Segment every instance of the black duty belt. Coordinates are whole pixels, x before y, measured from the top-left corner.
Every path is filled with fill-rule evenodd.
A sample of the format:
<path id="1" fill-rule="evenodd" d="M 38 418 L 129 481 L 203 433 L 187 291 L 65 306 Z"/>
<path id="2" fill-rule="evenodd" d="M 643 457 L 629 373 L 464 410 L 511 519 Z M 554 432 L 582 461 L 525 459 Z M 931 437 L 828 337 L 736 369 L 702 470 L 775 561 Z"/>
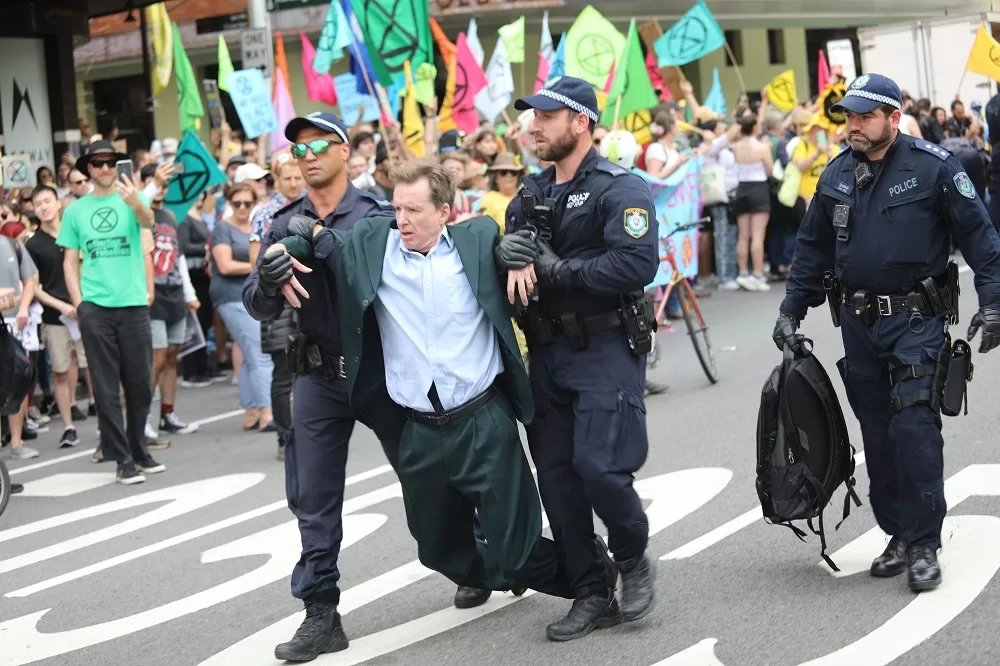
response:
<path id="1" fill-rule="evenodd" d="M 901 313 L 912 313 L 916 311 L 925 316 L 931 316 L 931 309 L 925 297 L 918 293 L 912 293 L 908 295 L 880 295 L 870 294 L 873 313 L 880 317 L 890 316 Z M 871 292 L 859 291 L 844 291 L 844 303 L 849 307 L 855 306 L 855 295 L 864 295 Z"/>
<path id="2" fill-rule="evenodd" d="M 588 335 L 619 328 L 622 326 L 621 316 L 618 311 L 615 311 L 593 316 L 577 318 L 578 324 Z M 552 319 L 553 334 L 557 336 L 565 335 L 565 327 L 562 317 L 575 317 L 573 313 L 565 315 L 557 316 Z"/>
<path id="3" fill-rule="evenodd" d="M 469 415 L 488 403 L 495 395 L 496 391 L 495 387 L 490 387 L 480 395 L 465 403 L 451 410 L 439 412 L 424 412 L 412 409 L 406 409 L 407 417 L 414 422 L 438 428 L 444 428 L 453 424 L 463 417 Z"/>
<path id="4" fill-rule="evenodd" d="M 316 344 L 311 343 L 306 346 L 306 359 L 309 371 L 320 371 L 328 379 L 346 379 L 347 375 L 343 357 L 329 354 L 323 350 Z"/>

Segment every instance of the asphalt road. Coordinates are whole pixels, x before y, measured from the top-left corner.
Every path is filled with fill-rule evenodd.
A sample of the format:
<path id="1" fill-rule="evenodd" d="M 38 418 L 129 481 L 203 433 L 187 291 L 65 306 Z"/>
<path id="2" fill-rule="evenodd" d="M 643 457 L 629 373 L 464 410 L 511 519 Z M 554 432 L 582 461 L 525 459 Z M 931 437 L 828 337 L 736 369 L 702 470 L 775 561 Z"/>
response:
<path id="1" fill-rule="evenodd" d="M 845 572 L 836 578 L 820 561 L 818 538 L 802 544 L 789 531 L 763 523 L 754 491 L 755 427 L 761 385 L 779 357 L 769 338 L 782 289 L 766 294 L 715 294 L 704 303 L 722 376 L 720 384 L 709 387 L 683 331 L 661 333 L 665 356 L 650 378 L 670 384 L 670 392 L 647 400 L 650 452 L 638 484 L 652 522 L 649 554 L 658 559 L 658 608 L 644 621 L 599 632 L 568 644 L 552 644 L 544 638 L 544 625 L 566 613 L 566 601 L 530 594 L 520 599 L 496 592 L 486 606 L 462 612 L 451 607 L 454 585 L 418 565 L 394 478 L 372 433 L 359 425 L 352 441 L 344 548 L 341 559 L 344 623 L 353 645 L 346 652 L 320 657 L 318 664 L 612 664 L 624 666 L 752 666 L 1000 663 L 1000 636 L 996 633 L 1000 585 L 992 580 L 1000 564 L 1000 457 L 990 407 L 1000 400 L 999 356 L 978 360 L 968 416 L 946 420 L 946 475 L 950 514 L 946 522 L 943 587 L 918 596 L 908 592 L 903 578 L 876 581 L 867 575 L 868 564 L 885 546 L 866 501 L 830 539 L 830 553 Z M 180 391 L 177 410 L 184 419 L 201 420 L 200 430 L 156 454 L 168 470 L 133 488 L 113 484 L 113 466 L 91 464 L 95 419 L 81 424 L 81 448 L 68 452 L 56 449 L 56 428 L 36 441 L 42 458 L 10 464 L 15 480 L 27 484 L 27 493 L 13 497 L 0 528 L 0 665 L 38 663 L 50 665 L 251 666 L 274 664 L 273 645 L 289 638 L 300 620 L 301 605 L 290 596 L 288 577 L 299 550 L 298 536 L 284 500 L 283 466 L 276 461 L 273 436 L 241 433 L 235 386 L 226 385 Z M 804 326 L 829 371 L 843 349 L 824 309 L 812 312 Z M 976 305 L 971 275 L 965 272 L 961 335 Z M 864 464 L 856 472 L 860 490 L 868 488 Z M 838 493 L 828 523 L 832 527 L 843 494 Z M 857 448 L 861 433 L 849 418 Z"/>

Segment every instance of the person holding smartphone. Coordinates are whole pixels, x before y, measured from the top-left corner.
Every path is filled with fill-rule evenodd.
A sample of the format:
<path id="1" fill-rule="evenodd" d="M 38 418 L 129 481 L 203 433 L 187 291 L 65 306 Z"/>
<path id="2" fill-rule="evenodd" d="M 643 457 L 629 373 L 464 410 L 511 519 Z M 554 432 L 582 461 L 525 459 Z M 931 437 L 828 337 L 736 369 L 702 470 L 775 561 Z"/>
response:
<path id="1" fill-rule="evenodd" d="M 77 313 L 81 334 L 88 358 L 101 430 L 100 452 L 104 460 L 114 460 L 117 464 L 117 481 L 129 485 L 144 482 L 144 474 L 161 472 L 166 468 L 154 460 L 147 451 L 144 428 L 152 396 L 152 344 L 142 230 L 154 227 L 154 217 L 148 198 L 137 189 L 128 163 L 119 173 L 117 164 L 127 160 L 107 140 L 92 143 L 88 152 L 77 160 L 76 169 L 89 175 L 94 191 L 69 205 L 65 210 L 56 243 L 64 249 L 64 271 L 67 289 Z M 120 385 L 127 395 L 126 418 L 122 418 Z"/>

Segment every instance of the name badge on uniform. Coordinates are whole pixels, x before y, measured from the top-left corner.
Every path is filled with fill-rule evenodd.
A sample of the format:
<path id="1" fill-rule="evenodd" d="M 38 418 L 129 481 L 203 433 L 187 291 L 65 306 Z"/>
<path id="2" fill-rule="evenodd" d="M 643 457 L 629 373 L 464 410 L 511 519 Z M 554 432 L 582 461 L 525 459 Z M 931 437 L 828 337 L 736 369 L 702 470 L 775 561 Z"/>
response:
<path id="1" fill-rule="evenodd" d="M 837 240 L 844 242 L 849 241 L 849 228 L 850 206 L 845 204 L 839 204 L 834 206 L 834 211 L 832 225 L 837 229 Z"/>

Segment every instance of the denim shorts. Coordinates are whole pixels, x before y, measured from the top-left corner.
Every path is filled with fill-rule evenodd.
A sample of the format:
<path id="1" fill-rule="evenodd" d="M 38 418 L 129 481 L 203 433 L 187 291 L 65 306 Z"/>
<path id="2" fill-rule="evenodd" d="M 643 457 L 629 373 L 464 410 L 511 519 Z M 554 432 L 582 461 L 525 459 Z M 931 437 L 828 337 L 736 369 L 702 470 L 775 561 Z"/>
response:
<path id="1" fill-rule="evenodd" d="M 182 319 L 175 322 L 169 323 L 163 320 L 158 320 L 152 319 L 150 323 L 152 338 L 152 349 L 157 350 L 165 349 L 170 345 L 180 345 L 185 341 L 186 333 L 186 319 Z"/>

